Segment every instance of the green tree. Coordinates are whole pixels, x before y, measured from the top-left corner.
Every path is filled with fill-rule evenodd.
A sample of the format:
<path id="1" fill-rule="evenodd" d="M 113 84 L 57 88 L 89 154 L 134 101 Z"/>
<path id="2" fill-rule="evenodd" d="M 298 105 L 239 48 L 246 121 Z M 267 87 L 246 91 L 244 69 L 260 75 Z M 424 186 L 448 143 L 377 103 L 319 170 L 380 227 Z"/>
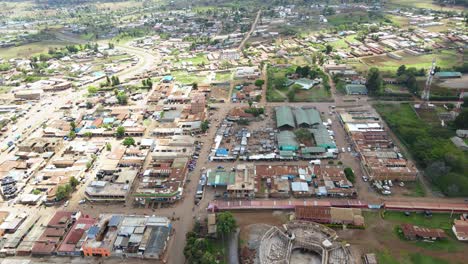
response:
<path id="1" fill-rule="evenodd" d="M 111 143 L 107 142 L 109 143 L 106 143 L 106 149 L 107 151 L 111 151 L 112 150 L 112 146 Z"/>
<path id="2" fill-rule="evenodd" d="M 333 48 L 332 46 L 328 44 L 327 46 L 326 44 L 326 48 L 325 52 L 326 54 L 330 54 L 332 52 Z"/>
<path id="3" fill-rule="evenodd" d="M 83 136 L 88 138 L 92 138 L 93 135 L 92 132 L 85 132 L 83 135 Z"/>
<path id="4" fill-rule="evenodd" d="M 312 134 L 308 129 L 300 128 L 302 129 L 297 129 L 294 133 L 297 139 L 302 143 L 307 142 L 311 140 L 312 140 Z"/>
<path id="5" fill-rule="evenodd" d="M 378 94 L 381 92 L 383 85 L 383 80 L 381 76 L 380 72 L 378 68 L 373 67 L 369 69 L 367 77 L 366 85 L 369 92 L 369 94 L 374 95 Z"/>
<path id="6" fill-rule="evenodd" d="M 230 235 L 233 231 L 234 232 L 237 227 L 237 224 L 235 219 L 231 212 L 222 212 L 217 215 L 216 221 L 217 229 L 217 233 L 221 235 L 222 236 L 223 244 L 224 244 L 226 235 Z M 224 245 L 223 247 L 223 252 L 224 250 Z"/>
<path id="7" fill-rule="evenodd" d="M 127 146 L 127 147 L 135 145 L 135 141 L 134 138 L 130 137 L 128 137 L 124 139 L 122 144 L 125 146 Z"/>
<path id="8" fill-rule="evenodd" d="M 255 86 L 260 87 L 264 85 L 265 81 L 261 79 L 257 79 L 259 80 L 256 80 L 254 84 Z"/>
<path id="9" fill-rule="evenodd" d="M 279 89 L 283 89 L 285 86 L 287 79 L 286 77 L 281 77 L 277 78 L 273 80 L 273 84 L 274 88 Z"/>
<path id="10" fill-rule="evenodd" d="M 206 132 L 208 130 L 209 126 L 209 122 L 210 121 L 206 120 L 202 122 L 201 125 L 201 130 L 202 132 Z"/>
<path id="11" fill-rule="evenodd" d="M 355 175 L 352 169 L 348 167 L 344 169 L 344 172 L 347 179 L 352 183 L 356 182 L 355 181 Z"/>
<path id="12" fill-rule="evenodd" d="M 97 93 L 98 92 L 98 88 L 94 86 L 89 86 L 87 89 L 88 93 L 91 95 L 93 95 Z"/>
<path id="13" fill-rule="evenodd" d="M 74 139 L 76 138 L 76 132 L 72 130 L 71 130 L 68 135 L 69 138 L 73 140 Z"/>
<path id="14" fill-rule="evenodd" d="M 74 189 L 77 185 L 78 187 L 79 181 L 73 176 L 72 176 L 69 181 L 70 186 Z"/>
<path id="15" fill-rule="evenodd" d="M 468 109 L 464 109 L 456 118 L 455 117 L 454 124 L 457 129 L 468 129 Z"/>
<path id="16" fill-rule="evenodd" d="M 401 76 L 401 75 L 405 74 L 406 70 L 406 66 L 405 65 L 401 65 L 397 70 L 397 76 Z"/>
<path id="17" fill-rule="evenodd" d="M 125 135 L 125 128 L 121 126 L 119 126 L 116 130 L 116 137 L 121 138 Z"/>
<path id="18" fill-rule="evenodd" d="M 126 105 L 128 102 L 128 97 L 124 91 L 120 91 L 117 95 L 116 97 L 118 101 L 118 103 L 122 105 Z"/>

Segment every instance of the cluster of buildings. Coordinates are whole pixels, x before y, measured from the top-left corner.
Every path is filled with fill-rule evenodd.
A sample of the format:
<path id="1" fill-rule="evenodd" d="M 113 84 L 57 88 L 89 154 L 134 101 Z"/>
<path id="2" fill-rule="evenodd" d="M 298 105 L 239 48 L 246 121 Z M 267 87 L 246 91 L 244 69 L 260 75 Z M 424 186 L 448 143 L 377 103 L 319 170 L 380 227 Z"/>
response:
<path id="1" fill-rule="evenodd" d="M 356 151 L 362 163 L 364 170 L 371 179 L 377 181 L 391 180 L 402 181 L 414 181 L 419 173 L 415 165 L 403 156 L 391 138 L 380 117 L 374 110 L 368 109 L 358 109 L 339 112 L 339 119 L 351 140 Z"/>
<path id="2" fill-rule="evenodd" d="M 230 170 L 220 167 L 216 169 L 208 169 L 206 173 L 207 178 L 206 185 L 215 189 L 223 193 L 224 198 L 233 199 L 266 198 L 288 198 L 292 197 L 301 198 L 318 197 L 353 198 L 357 198 L 357 192 L 352 183 L 346 178 L 342 167 L 338 166 L 302 165 L 262 165 L 240 164 Z"/>
<path id="3" fill-rule="evenodd" d="M 101 214 L 97 219 L 80 212 L 57 211 L 50 215 L 38 214 L 32 215 L 3 212 L 8 216 L 1 218 L 0 230 L 2 233 L 0 255 L 4 257 L 9 256 L 30 256 L 42 257 L 54 255 L 76 257 L 90 256 L 129 258 L 162 259 L 166 252 L 170 238 L 173 232 L 171 222 L 167 217 L 140 215 L 106 214 Z"/>

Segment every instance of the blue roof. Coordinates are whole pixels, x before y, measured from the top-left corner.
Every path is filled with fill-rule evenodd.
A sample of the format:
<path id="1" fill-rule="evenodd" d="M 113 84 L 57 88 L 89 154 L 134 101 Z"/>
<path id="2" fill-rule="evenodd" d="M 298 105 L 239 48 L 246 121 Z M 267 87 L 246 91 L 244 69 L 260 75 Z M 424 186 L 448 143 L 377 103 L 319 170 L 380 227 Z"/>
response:
<path id="1" fill-rule="evenodd" d="M 168 76 L 164 76 L 163 79 L 165 81 L 172 81 L 173 79 L 173 77 L 169 75 Z"/>
<path id="2" fill-rule="evenodd" d="M 91 226 L 88 231 L 87 233 L 87 237 L 90 238 L 95 238 L 98 233 L 100 229 L 99 226 Z"/>
<path id="3" fill-rule="evenodd" d="M 228 150 L 224 148 L 220 148 L 216 150 L 216 156 L 227 156 L 228 154 Z"/>
<path id="4" fill-rule="evenodd" d="M 109 227 L 114 227 L 118 226 L 122 218 L 122 216 L 118 215 L 113 215 L 110 220 L 108 224 Z"/>
<path id="5" fill-rule="evenodd" d="M 108 124 L 113 123 L 115 119 L 112 117 L 107 117 L 103 119 L 103 123 Z"/>

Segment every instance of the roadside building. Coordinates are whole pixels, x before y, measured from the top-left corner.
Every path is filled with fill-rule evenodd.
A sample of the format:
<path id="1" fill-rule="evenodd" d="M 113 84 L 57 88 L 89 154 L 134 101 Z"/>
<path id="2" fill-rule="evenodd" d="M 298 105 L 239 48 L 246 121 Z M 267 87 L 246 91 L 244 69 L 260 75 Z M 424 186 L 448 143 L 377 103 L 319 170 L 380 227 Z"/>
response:
<path id="1" fill-rule="evenodd" d="M 447 236 L 443 230 L 441 229 L 434 229 L 421 227 L 409 224 L 402 224 L 401 227 L 403 233 L 407 240 L 437 240 L 447 238 Z"/>
<path id="2" fill-rule="evenodd" d="M 367 95 L 368 91 L 365 85 L 353 84 L 347 84 L 345 87 L 346 93 L 349 95 Z"/>
<path id="3" fill-rule="evenodd" d="M 50 255 L 55 252 L 62 240 L 65 236 L 73 223 L 75 218 L 75 213 L 71 212 L 62 211 L 58 211 L 47 224 L 45 229 L 41 236 L 37 239 L 32 248 L 31 252 L 32 256 L 46 256 Z M 82 213 L 78 212 L 77 214 L 79 215 Z"/>
<path id="4" fill-rule="evenodd" d="M 468 215 L 466 214 L 464 214 L 460 216 L 460 219 L 456 219 L 452 227 L 452 230 L 456 237 L 459 241 L 468 241 Z"/>
<path id="5" fill-rule="evenodd" d="M 276 118 L 277 128 L 280 129 L 293 129 L 296 127 L 295 124 L 294 117 L 290 107 L 286 106 L 275 107 Z"/>
<path id="6" fill-rule="evenodd" d="M 62 256 L 81 256 L 82 254 L 81 248 L 86 238 L 88 229 L 96 223 L 95 219 L 87 216 L 83 216 L 78 219 L 73 225 L 70 230 L 70 231 L 64 239 L 57 250 L 57 255 Z"/>
<path id="7" fill-rule="evenodd" d="M 436 72 L 434 76 L 439 79 L 446 79 L 461 78 L 462 76 L 461 72 L 450 72 L 446 71 L 444 72 Z"/>

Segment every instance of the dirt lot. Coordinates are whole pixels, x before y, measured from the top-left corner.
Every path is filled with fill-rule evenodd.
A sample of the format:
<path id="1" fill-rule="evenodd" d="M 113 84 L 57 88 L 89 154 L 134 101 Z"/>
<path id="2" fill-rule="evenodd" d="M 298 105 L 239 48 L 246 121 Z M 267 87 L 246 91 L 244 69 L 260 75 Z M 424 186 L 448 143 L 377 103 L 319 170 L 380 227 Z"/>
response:
<path id="1" fill-rule="evenodd" d="M 393 258 L 404 258 L 409 253 L 417 253 L 445 260 L 451 263 L 455 260 L 465 264 L 468 260 L 468 255 L 465 253 L 468 248 L 468 244 L 455 241 L 446 230 L 450 238 L 448 243 L 453 243 L 454 246 L 449 248 L 447 247 L 432 245 L 428 242 L 420 242 L 406 241 L 399 238 L 396 233 L 395 227 L 403 222 L 395 220 L 386 220 L 382 219 L 380 214 L 376 212 L 365 212 L 366 230 L 341 230 L 337 231 L 339 236 L 351 244 L 351 248 L 354 256 L 360 256 L 366 253 L 388 251 Z"/>

